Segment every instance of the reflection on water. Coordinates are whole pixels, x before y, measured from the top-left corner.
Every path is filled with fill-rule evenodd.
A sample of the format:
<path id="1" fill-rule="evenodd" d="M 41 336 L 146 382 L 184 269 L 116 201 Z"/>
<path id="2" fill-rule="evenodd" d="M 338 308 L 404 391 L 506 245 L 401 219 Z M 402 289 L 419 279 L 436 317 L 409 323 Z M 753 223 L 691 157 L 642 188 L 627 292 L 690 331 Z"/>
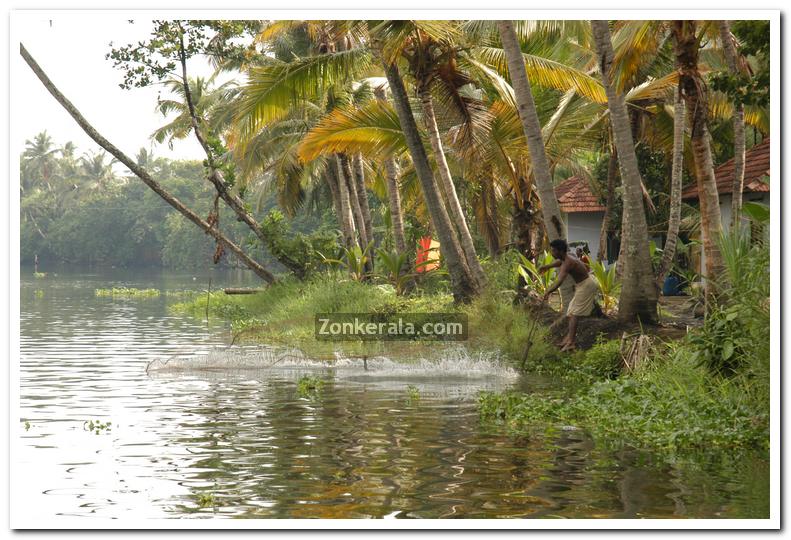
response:
<path id="1" fill-rule="evenodd" d="M 580 430 L 566 429 L 549 438 L 517 439 L 479 425 L 474 400 L 478 390 L 516 385 L 540 387 L 542 381 L 522 380 L 502 369 L 489 376 L 475 376 L 460 357 L 457 376 L 452 372 L 455 356 L 435 374 L 383 365 L 366 372 L 351 362 L 334 370 L 300 361 L 258 369 L 165 369 L 146 371 L 146 366 L 175 357 L 216 356 L 228 340 L 227 327 L 167 313 L 168 298 L 115 299 L 94 297 L 94 289 L 118 286 L 199 290 L 206 287 L 207 277 L 115 272 L 30 278 L 23 273 L 21 296 L 21 416 L 17 432 L 22 442 L 13 467 L 19 473 L 14 488 L 15 512 L 34 517 L 85 516 L 124 518 L 157 517 L 385 517 L 392 518 L 495 517 L 766 517 L 768 513 L 768 464 L 750 456 L 715 456 L 666 464 L 644 453 L 602 451 Z M 307 372 L 326 381 L 320 393 L 304 395 L 297 391 L 297 379 Z M 252 284 L 252 278 L 244 274 L 215 274 L 213 286 Z M 87 431 L 87 420 L 111 421 L 110 430 Z M 248 347 L 245 358 L 262 352 Z"/>

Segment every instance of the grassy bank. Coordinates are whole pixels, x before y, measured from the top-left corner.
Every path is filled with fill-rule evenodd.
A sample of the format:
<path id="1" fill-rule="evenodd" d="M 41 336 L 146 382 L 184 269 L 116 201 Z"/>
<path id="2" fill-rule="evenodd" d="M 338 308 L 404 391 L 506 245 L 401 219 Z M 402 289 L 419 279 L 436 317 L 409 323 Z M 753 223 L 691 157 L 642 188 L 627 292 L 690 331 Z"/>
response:
<path id="1" fill-rule="evenodd" d="M 299 348 L 312 357 L 332 359 L 337 351 L 347 356 L 390 355 L 404 360 L 422 355 L 443 345 L 427 341 L 343 342 L 318 341 L 315 337 L 315 314 L 320 313 L 373 313 L 386 315 L 420 313 L 464 313 L 468 317 L 469 338 L 464 345 L 472 352 L 493 352 L 502 359 L 515 365 L 520 360 L 530 325 L 528 315 L 512 302 L 512 294 L 495 286 L 468 305 L 454 305 L 452 297 L 443 280 L 427 280 L 420 283 L 418 289 L 410 296 L 398 296 L 392 286 L 382 283 L 353 281 L 342 273 L 329 272 L 315 275 L 306 281 L 287 278 L 256 294 L 229 296 L 220 291 L 197 296 L 192 300 L 171 305 L 173 311 L 205 318 L 208 303 L 208 316 L 229 321 L 237 342 L 255 342 Z M 552 347 L 541 338 L 547 330 L 538 327 L 533 340 L 537 343 L 531 351 L 531 357 L 555 355 Z"/>
<path id="2" fill-rule="evenodd" d="M 716 448 L 768 450 L 769 392 L 769 336 L 767 291 L 752 289 L 740 292 L 735 287 L 728 305 L 712 312 L 703 328 L 681 340 L 665 342 L 655 337 L 640 367 L 625 373 L 620 340 L 602 341 L 589 350 L 563 355 L 547 340 L 547 328 L 538 324 L 526 366 L 528 371 L 554 376 L 560 383 L 552 390 L 535 393 L 512 392 L 480 394 L 479 405 L 482 422 L 517 434 L 536 435 L 574 427 L 589 431 L 600 444 L 652 449 L 670 453 Z M 466 313 L 469 323 L 469 339 L 464 345 L 470 353 L 487 352 L 519 368 L 532 323 L 526 310 L 513 303 L 513 275 L 506 264 L 488 266 L 490 288 L 469 305 L 455 305 L 443 279 L 421 282 L 411 296 L 400 296 L 386 283 L 353 281 L 342 273 L 320 273 L 303 282 L 286 279 L 255 295 L 229 296 L 217 291 L 174 306 L 174 310 L 204 317 L 209 306 L 209 316 L 229 320 L 237 340 L 300 348 L 312 358 L 334 359 L 337 351 L 347 356 L 387 356 L 404 361 L 443 353 L 441 344 L 430 342 L 318 342 L 314 336 L 315 313 Z M 761 282 L 762 275 L 754 275 L 754 282 Z"/>

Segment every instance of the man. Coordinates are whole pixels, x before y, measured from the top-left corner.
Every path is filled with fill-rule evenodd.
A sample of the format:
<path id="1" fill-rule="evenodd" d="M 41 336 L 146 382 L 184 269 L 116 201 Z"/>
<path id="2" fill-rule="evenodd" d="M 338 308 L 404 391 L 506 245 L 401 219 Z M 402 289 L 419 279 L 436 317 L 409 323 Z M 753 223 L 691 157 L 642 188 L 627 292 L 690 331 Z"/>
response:
<path id="1" fill-rule="evenodd" d="M 569 321 L 568 334 L 561 343 L 561 351 L 566 352 L 575 349 L 575 337 L 578 317 L 590 315 L 594 307 L 595 299 L 598 289 L 596 282 L 590 277 L 588 270 L 582 262 L 568 253 L 568 246 L 566 241 L 562 239 L 557 239 L 550 242 L 551 253 L 555 260 L 551 263 L 540 267 L 538 272 L 543 272 L 551 268 L 559 268 L 558 279 L 547 289 L 541 301 L 546 301 L 551 293 L 558 289 L 567 277 L 571 275 L 575 282 L 575 294 L 568 307 L 567 314 Z"/>

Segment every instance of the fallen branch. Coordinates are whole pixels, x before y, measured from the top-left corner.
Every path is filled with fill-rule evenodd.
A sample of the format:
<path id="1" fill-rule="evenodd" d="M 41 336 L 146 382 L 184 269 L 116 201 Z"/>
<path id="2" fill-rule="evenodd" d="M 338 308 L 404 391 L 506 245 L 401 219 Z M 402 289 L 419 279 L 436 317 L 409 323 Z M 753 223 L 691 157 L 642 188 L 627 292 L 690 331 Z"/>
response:
<path id="1" fill-rule="evenodd" d="M 141 167 L 133 160 L 127 156 L 100 134 L 84 117 L 79 111 L 58 89 L 20 42 L 20 54 L 49 92 L 74 119 L 90 138 L 126 166 L 151 189 L 170 205 L 233 253 L 249 268 L 268 283 L 276 281 L 274 275 L 261 265 L 246 254 L 242 249 L 168 192 Z"/>

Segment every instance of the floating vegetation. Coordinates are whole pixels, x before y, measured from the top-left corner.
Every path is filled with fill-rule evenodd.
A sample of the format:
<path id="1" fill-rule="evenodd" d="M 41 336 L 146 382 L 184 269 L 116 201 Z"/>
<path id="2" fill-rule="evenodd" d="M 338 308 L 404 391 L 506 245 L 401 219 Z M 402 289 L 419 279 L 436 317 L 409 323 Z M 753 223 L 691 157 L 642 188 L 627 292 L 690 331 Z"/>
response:
<path id="1" fill-rule="evenodd" d="M 86 431 L 92 432 L 98 435 L 103 432 L 107 432 L 111 431 L 112 422 L 102 422 L 99 420 L 88 420 L 83 423 L 83 429 Z"/>
<path id="2" fill-rule="evenodd" d="M 31 425 L 28 420 L 24 422 L 24 427 L 25 431 L 29 431 Z"/>
<path id="3" fill-rule="evenodd" d="M 197 503 L 201 509 L 202 508 L 212 507 L 215 505 L 216 501 L 214 494 L 210 493 L 202 493 L 197 496 Z"/>
<path id="4" fill-rule="evenodd" d="M 406 389 L 407 393 L 407 399 L 408 403 L 414 403 L 420 401 L 420 392 L 417 386 L 409 384 Z"/>
<path id="5" fill-rule="evenodd" d="M 34 297 L 39 298 L 43 298 L 44 296 L 44 291 L 40 289 L 38 289 L 34 291 Z"/>
<path id="6" fill-rule="evenodd" d="M 118 288 L 114 288 L 110 289 L 96 289 L 94 294 L 98 297 L 114 297 L 112 298 L 121 297 L 133 298 L 148 297 L 160 297 L 160 291 L 156 289 L 146 289 L 128 288 L 124 287 Z"/>
<path id="7" fill-rule="evenodd" d="M 299 396 L 308 398 L 313 397 L 320 393 L 325 383 L 324 381 L 314 376 L 307 375 L 299 378 L 297 385 L 297 392 Z"/>
<path id="8" fill-rule="evenodd" d="M 38 279 L 45 278 L 47 275 L 47 273 L 39 272 L 34 272 L 34 277 Z"/>

